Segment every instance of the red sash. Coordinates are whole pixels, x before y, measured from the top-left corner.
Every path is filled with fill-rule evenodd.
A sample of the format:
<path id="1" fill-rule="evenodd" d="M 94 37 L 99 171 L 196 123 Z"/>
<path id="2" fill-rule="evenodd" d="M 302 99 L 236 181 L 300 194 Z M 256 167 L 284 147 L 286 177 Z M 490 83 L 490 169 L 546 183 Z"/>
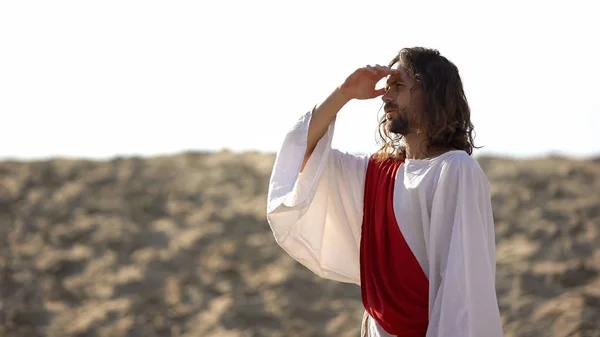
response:
<path id="1" fill-rule="evenodd" d="M 428 325 L 428 309 L 429 283 L 427 278 L 400 231 L 393 208 L 394 184 L 397 170 L 403 161 L 386 160 L 378 162 L 371 158 L 366 173 L 364 200 L 364 212 L 360 250 L 360 270 L 362 302 L 366 310 L 387 333 L 397 336 L 409 337 L 425 337 Z"/>

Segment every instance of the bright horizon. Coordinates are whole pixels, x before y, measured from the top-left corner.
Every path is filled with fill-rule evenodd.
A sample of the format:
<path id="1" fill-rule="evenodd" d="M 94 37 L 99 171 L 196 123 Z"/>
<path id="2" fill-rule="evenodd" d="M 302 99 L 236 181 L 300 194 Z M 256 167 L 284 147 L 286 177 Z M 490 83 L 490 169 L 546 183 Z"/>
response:
<path id="1" fill-rule="evenodd" d="M 558 154 L 576 157 L 600 155 L 600 104 L 596 97 L 599 90 L 600 21 L 596 20 L 593 2 L 507 2 L 491 5 L 473 1 L 433 2 L 365 1 L 306 1 L 290 3 L 271 1 L 169 2 L 112 0 L 100 2 L 64 1 L 51 2 L 27 1 L 0 3 L 0 110 L 4 127 L 0 135 L 0 159 L 32 159 L 56 157 L 103 158 L 137 155 L 146 156 L 193 151 L 219 150 L 277 152 L 285 134 L 300 116 L 320 102 L 356 68 L 369 64 L 385 64 L 403 47 L 420 45 L 437 49 L 458 66 L 472 110 L 477 145 L 485 146 L 474 153 L 518 157 Z M 350 102 L 338 116 L 333 146 L 350 152 L 361 153 L 376 151 L 375 130 L 381 99 Z"/>

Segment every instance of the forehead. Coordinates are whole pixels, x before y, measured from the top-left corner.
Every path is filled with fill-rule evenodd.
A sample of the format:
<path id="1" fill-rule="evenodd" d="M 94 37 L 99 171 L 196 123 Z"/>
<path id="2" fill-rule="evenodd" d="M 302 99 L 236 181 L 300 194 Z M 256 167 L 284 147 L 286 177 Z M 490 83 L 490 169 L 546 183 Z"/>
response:
<path id="1" fill-rule="evenodd" d="M 396 81 L 400 80 L 404 82 L 408 82 L 411 81 L 411 77 L 408 74 L 406 70 L 400 63 L 400 62 L 395 63 L 391 68 L 394 69 L 399 70 L 399 73 L 394 75 L 388 76 L 387 82 Z"/>
<path id="2" fill-rule="evenodd" d="M 401 63 L 402 62 L 396 62 L 391 68 L 393 69 L 400 70 L 405 72 L 405 70 Z"/>

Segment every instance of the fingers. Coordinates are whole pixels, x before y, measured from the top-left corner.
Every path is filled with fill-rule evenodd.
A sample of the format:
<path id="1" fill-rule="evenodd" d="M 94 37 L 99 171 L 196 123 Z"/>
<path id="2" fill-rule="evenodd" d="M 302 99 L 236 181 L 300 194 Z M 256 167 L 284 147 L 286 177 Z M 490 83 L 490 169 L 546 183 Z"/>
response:
<path id="1" fill-rule="evenodd" d="M 394 69 L 390 67 L 377 64 L 377 65 L 374 66 L 368 65 L 362 69 L 364 69 L 373 74 L 377 76 L 383 77 L 389 75 L 395 74 L 401 72 L 397 69 Z"/>
<path id="2" fill-rule="evenodd" d="M 397 74 L 401 72 L 400 69 L 397 69 L 385 66 L 386 67 L 382 67 L 382 69 L 383 69 L 389 73 L 390 74 Z"/>
<path id="3" fill-rule="evenodd" d="M 375 75 L 378 75 L 378 71 L 378 70 L 380 70 L 375 67 L 368 65 L 364 68 L 368 71 Z"/>

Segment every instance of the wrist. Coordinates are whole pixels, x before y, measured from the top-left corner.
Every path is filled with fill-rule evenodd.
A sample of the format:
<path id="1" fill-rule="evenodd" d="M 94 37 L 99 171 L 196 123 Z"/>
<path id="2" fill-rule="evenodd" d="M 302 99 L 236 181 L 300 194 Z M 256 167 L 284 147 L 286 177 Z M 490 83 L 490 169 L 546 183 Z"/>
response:
<path id="1" fill-rule="evenodd" d="M 335 97 L 336 101 L 342 102 L 344 104 L 348 103 L 349 101 L 353 99 L 352 95 L 340 86 L 336 88 L 332 94 Z"/>

